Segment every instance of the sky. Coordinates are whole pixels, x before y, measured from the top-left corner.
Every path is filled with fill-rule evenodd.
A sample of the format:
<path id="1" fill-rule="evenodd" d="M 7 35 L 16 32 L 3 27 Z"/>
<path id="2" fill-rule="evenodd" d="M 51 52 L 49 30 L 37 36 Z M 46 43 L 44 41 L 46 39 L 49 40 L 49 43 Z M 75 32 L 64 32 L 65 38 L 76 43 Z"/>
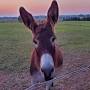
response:
<path id="1" fill-rule="evenodd" d="M 0 16 L 19 16 L 19 8 L 22 6 L 26 8 L 26 10 L 27 10 L 34 15 L 46 15 L 47 13 L 47 11 L 49 7 L 51 4 L 52 0 L 0 0 Z M 90 13 L 90 0 L 57 0 L 59 7 L 59 13 L 60 15 L 67 14 L 83 14 Z"/>

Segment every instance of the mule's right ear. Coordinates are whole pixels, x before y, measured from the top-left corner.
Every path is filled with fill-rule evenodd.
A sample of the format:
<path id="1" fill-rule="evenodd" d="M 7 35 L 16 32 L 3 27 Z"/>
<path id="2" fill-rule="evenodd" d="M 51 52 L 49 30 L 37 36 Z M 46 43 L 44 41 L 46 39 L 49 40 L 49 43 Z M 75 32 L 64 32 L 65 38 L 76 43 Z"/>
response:
<path id="1" fill-rule="evenodd" d="M 37 24 L 36 24 L 34 19 L 32 15 L 26 11 L 23 7 L 19 7 L 21 8 L 19 9 L 20 15 L 24 24 L 30 29 L 33 31 L 31 32 L 34 32 L 36 27 L 37 27 Z"/>
<path id="2" fill-rule="evenodd" d="M 51 5 L 49 9 L 47 14 L 47 18 L 49 22 L 54 24 L 58 21 L 59 13 L 59 8 L 56 0 L 53 0 Z"/>

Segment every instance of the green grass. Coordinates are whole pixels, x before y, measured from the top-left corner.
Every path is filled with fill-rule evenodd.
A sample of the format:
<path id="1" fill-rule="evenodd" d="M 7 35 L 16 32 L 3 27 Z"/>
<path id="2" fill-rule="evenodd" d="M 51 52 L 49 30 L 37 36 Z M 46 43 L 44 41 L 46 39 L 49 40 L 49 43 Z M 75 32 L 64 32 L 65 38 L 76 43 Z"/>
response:
<path id="1" fill-rule="evenodd" d="M 69 22 L 62 22 L 62 23 L 57 25 L 57 33 L 59 44 L 60 44 L 65 48 L 73 49 L 71 48 L 76 49 L 80 48 L 81 50 L 81 48 L 86 49 L 86 48 L 89 49 L 90 47 L 90 22 L 84 21 L 73 21 Z"/>
<path id="2" fill-rule="evenodd" d="M 31 49 L 31 35 L 28 30 L 24 30 L 27 29 L 22 25 L 18 23 L 0 23 L 0 70 L 13 71 L 19 71 L 24 69 L 27 68 L 28 61 L 30 49 Z"/>
<path id="3" fill-rule="evenodd" d="M 0 23 L 0 69 L 1 71 L 5 71 L 6 73 L 6 71 L 11 73 L 12 72 L 17 72 L 25 70 L 29 67 L 29 59 L 32 47 L 32 40 L 30 31 L 26 28 L 25 28 L 23 24 L 17 23 Z M 71 49 L 75 50 L 73 49 L 79 49 L 77 50 L 81 49 L 90 51 L 90 22 L 83 21 L 81 22 L 76 22 L 73 21 L 69 22 L 62 22 L 57 24 L 56 28 L 56 32 L 57 40 L 59 44 L 62 47 L 67 50 Z"/>

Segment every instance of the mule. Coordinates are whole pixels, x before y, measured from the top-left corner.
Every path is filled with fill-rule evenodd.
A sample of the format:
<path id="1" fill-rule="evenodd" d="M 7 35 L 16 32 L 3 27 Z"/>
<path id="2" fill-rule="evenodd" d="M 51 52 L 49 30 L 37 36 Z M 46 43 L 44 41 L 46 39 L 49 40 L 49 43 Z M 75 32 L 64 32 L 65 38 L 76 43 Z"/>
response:
<path id="1" fill-rule="evenodd" d="M 32 52 L 31 58 L 30 62 L 31 60 L 30 69 L 30 73 L 32 77 L 32 82 L 35 83 L 42 79 L 43 80 L 48 81 L 54 78 L 53 74 L 56 68 L 60 67 L 62 65 L 63 61 L 63 59 L 61 51 L 60 52 L 59 48 L 55 42 L 56 38 L 54 31 L 55 31 L 55 27 L 54 29 L 56 23 L 57 23 L 59 15 L 59 10 L 58 5 L 56 0 L 53 0 L 47 14 L 47 20 L 45 22 L 38 24 L 37 24 L 33 17 L 29 12 L 24 9 L 24 7 L 20 7 L 20 15 L 24 24 L 31 30 L 33 38 L 33 42 L 35 45 L 35 47 Z M 53 82 L 51 82 L 50 85 L 48 83 L 47 90 L 51 89 L 50 88 L 52 84 L 53 86 Z"/>

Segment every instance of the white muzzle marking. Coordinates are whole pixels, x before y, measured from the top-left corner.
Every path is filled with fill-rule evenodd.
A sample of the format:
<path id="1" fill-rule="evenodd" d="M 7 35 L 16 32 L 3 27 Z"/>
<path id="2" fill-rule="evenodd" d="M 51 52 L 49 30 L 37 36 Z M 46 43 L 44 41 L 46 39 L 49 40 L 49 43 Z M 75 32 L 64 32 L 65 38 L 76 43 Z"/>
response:
<path id="1" fill-rule="evenodd" d="M 41 56 L 41 60 L 40 64 L 41 68 L 45 68 L 54 67 L 54 64 L 53 59 L 51 55 L 47 53 L 46 53 Z"/>

